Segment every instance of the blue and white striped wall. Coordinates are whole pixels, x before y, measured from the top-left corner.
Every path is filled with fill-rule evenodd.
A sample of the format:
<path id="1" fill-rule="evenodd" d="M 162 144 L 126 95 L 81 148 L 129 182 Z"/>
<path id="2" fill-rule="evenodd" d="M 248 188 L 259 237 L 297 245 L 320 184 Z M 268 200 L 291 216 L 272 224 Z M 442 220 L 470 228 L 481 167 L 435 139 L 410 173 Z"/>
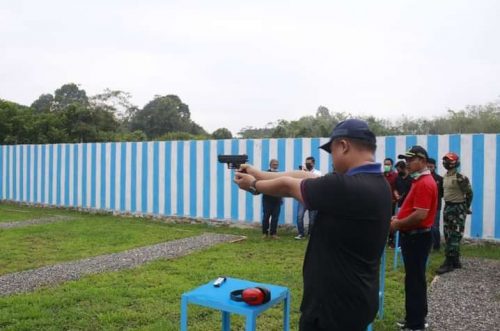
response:
<path id="1" fill-rule="evenodd" d="M 228 219 L 245 222 L 261 222 L 261 199 L 240 190 L 232 183 L 233 173 L 217 161 L 217 154 L 248 154 L 251 163 L 267 170 L 270 158 L 278 158 L 281 170 L 295 170 L 310 154 L 316 158 L 317 167 L 325 174 L 331 169 L 331 160 L 328 154 L 317 149 L 327 138 L 298 138 L 292 139 L 231 140 L 154 142 L 0 146 L 0 199 L 51 205 L 109 210 L 142 214 L 171 215 L 218 219 Z M 440 161 L 440 157 L 450 150 L 461 155 L 463 173 L 471 179 L 474 191 L 473 212 L 467 221 L 466 236 L 491 239 L 500 239 L 500 169 L 497 165 L 497 157 L 500 153 L 500 135 L 488 134 L 467 135 L 413 136 L 379 137 L 376 157 L 379 162 L 386 157 L 394 158 L 416 143 L 428 148 L 430 156 Z M 286 198 L 279 223 L 295 224 L 296 215 L 295 201 Z M 439 172 L 443 174 L 444 170 L 440 165 Z"/>

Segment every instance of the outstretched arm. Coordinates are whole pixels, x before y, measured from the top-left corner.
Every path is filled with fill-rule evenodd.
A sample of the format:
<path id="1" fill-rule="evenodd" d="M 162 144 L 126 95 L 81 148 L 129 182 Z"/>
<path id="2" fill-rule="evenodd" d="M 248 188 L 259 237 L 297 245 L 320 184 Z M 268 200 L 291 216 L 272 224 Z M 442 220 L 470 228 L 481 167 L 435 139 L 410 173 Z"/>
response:
<path id="1" fill-rule="evenodd" d="M 251 186 L 254 185 L 258 192 L 269 195 L 280 197 L 293 197 L 303 204 L 303 200 L 300 187 L 302 180 L 303 179 L 286 176 L 281 176 L 269 179 L 259 179 L 249 174 L 237 172 L 234 181 L 241 189 L 248 191 Z"/>
<path id="2" fill-rule="evenodd" d="M 241 164 L 239 171 L 246 173 L 252 176 L 256 179 L 261 180 L 269 180 L 278 178 L 283 177 L 289 177 L 298 179 L 313 178 L 317 177 L 311 172 L 299 170 L 298 171 L 278 172 L 271 172 L 258 170 L 252 166 L 248 164 Z"/>

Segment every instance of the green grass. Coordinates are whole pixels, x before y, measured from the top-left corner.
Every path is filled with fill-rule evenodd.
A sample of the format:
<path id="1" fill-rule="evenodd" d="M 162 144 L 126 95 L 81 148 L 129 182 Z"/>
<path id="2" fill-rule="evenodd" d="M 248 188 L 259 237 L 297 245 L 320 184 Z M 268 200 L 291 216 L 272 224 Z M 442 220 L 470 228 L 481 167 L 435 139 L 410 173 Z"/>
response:
<path id="1" fill-rule="evenodd" d="M 223 244 L 173 260 L 161 260 L 130 270 L 100 274 L 29 293 L 0 298 L 0 329 L 11 330 L 179 330 L 180 298 L 182 293 L 223 275 L 286 286 L 291 290 L 291 330 L 297 330 L 300 302 L 302 294 L 302 264 L 307 242 L 294 240 L 292 232 L 280 229 L 280 240 L 262 240 L 259 229 L 242 229 L 192 224 L 164 224 L 148 220 L 86 215 L 75 213 L 81 220 L 63 223 L 57 223 L 0 232 L 0 264 L 5 260 L 5 251 L 21 249 L 24 253 L 11 254 L 8 266 L 0 267 L 0 272 L 23 269 L 86 256 L 100 254 L 206 232 L 232 233 L 246 235 L 248 240 L 231 244 Z M 402 268 L 392 272 L 392 251 L 388 251 L 384 319 L 375 323 L 375 330 L 394 330 L 394 322 L 404 316 L 404 293 Z M 212 310 L 189 305 L 189 330 L 211 331 L 220 329 L 220 313 Z M 282 323 L 282 306 L 267 311 L 257 319 L 258 330 L 280 330 Z M 500 259 L 500 247 L 491 245 L 477 246 L 464 247 L 464 255 Z M 430 282 L 434 271 L 442 261 L 442 254 L 432 254 L 428 276 Z M 235 315 L 232 319 L 233 330 L 243 330 L 243 319 Z M 4 245 L 4 237 L 11 239 Z M 31 246 L 36 247 L 36 251 L 27 249 Z M 29 255 L 36 254 L 36 258 Z"/>
<path id="2" fill-rule="evenodd" d="M 56 215 L 67 215 L 69 212 L 62 210 L 58 209 L 46 208 L 38 208 L 22 207 L 18 205 L 14 204 L 6 204 L 2 203 L 0 206 L 0 222 L 7 222 L 20 221 L 38 218 L 45 217 L 52 217 Z"/>
<path id="3" fill-rule="evenodd" d="M 128 249 L 192 236 L 202 233 L 202 228 L 195 226 L 180 225 L 174 226 L 130 218 L 121 218 L 110 216 L 98 216 L 80 215 L 75 213 L 76 220 L 64 221 L 54 223 L 10 229 L 0 229 L 0 275 L 4 274 L 87 257 L 110 253 L 118 252 Z"/>

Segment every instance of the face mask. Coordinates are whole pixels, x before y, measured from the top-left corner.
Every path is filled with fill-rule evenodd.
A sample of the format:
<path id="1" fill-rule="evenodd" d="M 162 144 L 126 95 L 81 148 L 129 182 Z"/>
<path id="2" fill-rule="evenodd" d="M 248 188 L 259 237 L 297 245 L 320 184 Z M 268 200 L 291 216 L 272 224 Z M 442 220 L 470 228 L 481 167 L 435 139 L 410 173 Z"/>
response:
<path id="1" fill-rule="evenodd" d="M 311 171 L 314 167 L 313 166 L 311 163 L 306 163 L 306 166 L 307 170 Z"/>
<path id="2" fill-rule="evenodd" d="M 450 164 L 451 163 L 446 162 L 443 162 L 443 166 L 446 170 L 450 170 L 454 168 L 455 167 Z"/>
<path id="3" fill-rule="evenodd" d="M 422 174 L 418 172 L 413 172 L 415 173 L 410 174 L 410 176 L 412 179 L 416 179 Z"/>
<path id="4" fill-rule="evenodd" d="M 386 172 L 386 173 L 391 171 L 391 166 L 388 165 L 384 165 L 384 172 Z"/>

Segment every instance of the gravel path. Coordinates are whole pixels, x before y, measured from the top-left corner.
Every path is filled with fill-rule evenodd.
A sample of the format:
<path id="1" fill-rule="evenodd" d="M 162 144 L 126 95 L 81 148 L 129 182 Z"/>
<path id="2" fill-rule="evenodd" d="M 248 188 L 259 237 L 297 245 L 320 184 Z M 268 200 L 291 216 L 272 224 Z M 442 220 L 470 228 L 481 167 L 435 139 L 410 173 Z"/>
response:
<path id="1" fill-rule="evenodd" d="M 58 215 L 59 216 L 45 217 L 39 218 L 26 220 L 22 221 L 4 222 L 0 223 L 0 229 L 5 228 L 14 228 L 23 227 L 36 224 L 41 224 L 57 222 L 62 221 L 68 221 L 75 220 L 75 218 L 73 217 Z"/>
<path id="2" fill-rule="evenodd" d="M 432 282 L 429 293 L 429 312 L 428 316 L 429 330 L 438 331 L 451 330 L 455 331 L 464 330 L 485 331 L 500 330 L 500 261 L 484 259 L 466 259 L 462 263 L 464 267 L 436 277 Z"/>
<path id="3" fill-rule="evenodd" d="M 110 271 L 114 271 L 133 268 L 147 262 L 162 258 L 168 259 L 186 255 L 192 252 L 207 248 L 219 243 L 239 241 L 245 238 L 241 236 L 218 234 L 204 234 L 197 236 L 129 250 L 123 252 L 89 258 L 40 268 L 26 271 L 8 274 L 0 277 L 0 296 L 10 295 L 12 294 L 31 291 L 44 286 L 60 283 L 65 281 L 78 279 L 86 275 Z"/>

